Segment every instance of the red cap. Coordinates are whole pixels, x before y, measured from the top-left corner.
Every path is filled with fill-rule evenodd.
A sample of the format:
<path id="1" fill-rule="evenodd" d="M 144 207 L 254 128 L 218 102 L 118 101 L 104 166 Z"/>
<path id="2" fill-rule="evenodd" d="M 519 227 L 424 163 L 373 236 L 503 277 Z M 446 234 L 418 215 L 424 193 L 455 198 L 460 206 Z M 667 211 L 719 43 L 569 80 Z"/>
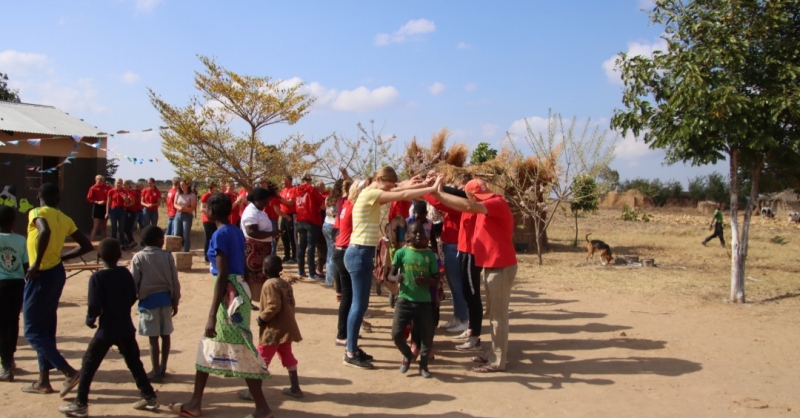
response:
<path id="1" fill-rule="evenodd" d="M 485 182 L 481 179 L 473 179 L 468 182 L 465 186 L 464 191 L 473 195 L 479 200 L 485 200 L 495 195 L 487 186 Z"/>

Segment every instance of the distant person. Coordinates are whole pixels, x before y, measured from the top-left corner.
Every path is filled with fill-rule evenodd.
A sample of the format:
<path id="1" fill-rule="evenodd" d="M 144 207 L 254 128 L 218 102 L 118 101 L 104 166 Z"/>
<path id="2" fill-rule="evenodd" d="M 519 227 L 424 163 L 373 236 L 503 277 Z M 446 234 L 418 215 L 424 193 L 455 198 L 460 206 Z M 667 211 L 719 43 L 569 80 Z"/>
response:
<path id="1" fill-rule="evenodd" d="M 281 221 L 280 229 L 282 233 L 281 238 L 284 249 L 283 263 L 297 263 L 297 247 L 295 229 L 295 220 L 296 210 L 295 206 L 296 188 L 292 183 L 293 179 L 289 174 L 284 177 L 284 187 L 279 193 L 281 205 L 280 209 L 285 215 Z"/>
<path id="2" fill-rule="evenodd" d="M 188 180 L 182 180 L 180 184 L 179 191 L 176 195 L 174 205 L 176 212 L 174 224 L 175 226 L 175 235 L 183 237 L 183 252 L 189 252 L 191 247 L 191 232 L 194 214 L 197 204 L 197 198 L 196 194 L 191 188 L 191 182 Z"/>
<path id="3" fill-rule="evenodd" d="M 175 232 L 175 225 L 174 220 L 176 216 L 177 212 L 174 206 L 174 202 L 175 198 L 178 193 L 180 186 L 180 181 L 181 181 L 179 177 L 174 177 L 172 180 L 172 187 L 168 191 L 166 197 L 166 210 L 168 218 L 166 233 L 166 235 L 177 235 Z"/>
<path id="4" fill-rule="evenodd" d="M 0 204 L 0 364 L 0 382 L 14 382 L 13 370 L 15 366 L 14 358 L 19 334 L 19 320 L 22 307 L 25 282 L 25 273 L 29 267 L 29 261 L 25 238 L 13 232 L 16 216 L 15 208 Z"/>
<path id="5" fill-rule="evenodd" d="M 216 230 L 216 223 L 210 221 L 207 217 L 205 211 L 205 207 L 209 198 L 217 192 L 217 185 L 213 181 L 208 183 L 208 191 L 201 196 L 200 201 L 201 218 L 204 232 L 204 259 L 207 264 L 209 261 L 207 256 L 208 246 L 211 237 Z"/>
<path id="6" fill-rule="evenodd" d="M 142 211 L 141 204 L 141 194 L 131 180 L 126 180 L 124 183 L 124 189 L 127 194 L 128 199 L 126 199 L 125 210 L 126 215 L 125 228 L 125 232 L 127 245 L 126 249 L 134 249 L 137 245 L 132 233 L 136 228 Z"/>
<path id="7" fill-rule="evenodd" d="M 231 200 L 232 205 L 236 205 L 239 196 L 236 190 L 236 184 L 234 180 L 230 180 L 224 190 L 224 194 L 226 194 Z M 238 210 L 232 210 L 229 221 L 230 225 L 240 225 L 240 216 Z"/>
<path id="8" fill-rule="evenodd" d="M 131 308 L 137 299 L 134 280 L 127 268 L 116 265 L 121 257 L 121 248 L 118 240 L 107 238 L 100 242 L 98 251 L 103 261 L 104 268 L 92 274 L 89 281 L 88 307 L 85 322 L 88 327 L 96 330 L 95 335 L 89 343 L 83 358 L 77 395 L 72 403 L 59 407 L 59 411 L 69 417 L 88 417 L 88 399 L 91 383 L 100 365 L 111 347 L 116 346 L 139 389 L 141 398 L 132 405 L 135 410 L 155 410 L 159 407 L 156 394 L 146 375 L 140 356 L 140 351 L 135 335 L 136 331 L 131 320 Z M 99 317 L 99 327 L 95 324 Z M 62 392 L 62 397 L 67 393 Z"/>
<path id="9" fill-rule="evenodd" d="M 108 193 L 111 188 L 105 181 L 105 177 L 98 174 L 95 178 L 95 184 L 90 187 L 87 196 L 87 200 L 92 206 L 92 211 L 93 227 L 89 237 L 92 242 L 98 235 L 105 238 L 107 230 L 106 208 Z"/>
<path id="10" fill-rule="evenodd" d="M 334 184 L 331 191 L 325 198 L 325 216 L 322 230 L 326 243 L 325 272 L 325 278 L 327 286 L 333 286 L 336 273 L 336 269 L 332 259 L 334 248 L 336 233 L 335 224 L 337 213 L 337 204 L 343 194 L 344 179 L 339 179 Z"/>
<path id="11" fill-rule="evenodd" d="M 709 225 L 709 229 L 715 231 L 712 235 L 704 239 L 701 243 L 705 246 L 708 242 L 716 237 L 718 237 L 721 245 L 724 249 L 726 245 L 724 237 L 723 229 L 723 216 L 722 211 L 723 205 L 720 203 L 718 203 L 714 212 L 712 218 L 711 224 Z"/>
<path id="12" fill-rule="evenodd" d="M 296 229 L 299 237 L 298 248 L 298 274 L 306 277 L 306 264 L 308 267 L 308 277 L 317 280 L 325 278 L 316 273 L 315 253 L 317 241 L 323 223 L 321 213 L 324 203 L 324 199 L 312 182 L 311 173 L 305 173 L 302 177 L 302 184 L 296 188 L 295 196 L 296 220 Z"/>
<path id="13" fill-rule="evenodd" d="M 127 192 L 124 188 L 124 183 L 123 179 L 119 178 L 115 182 L 115 187 L 109 191 L 107 195 L 106 218 L 110 220 L 111 226 L 111 233 L 110 237 L 117 239 L 120 243 L 123 249 L 128 247 L 125 239 L 126 223 L 127 217 L 125 209 L 129 196 Z"/>
<path id="14" fill-rule="evenodd" d="M 286 216 L 280 209 L 280 198 L 278 192 L 277 187 L 274 183 L 270 182 L 267 185 L 266 189 L 269 195 L 267 205 L 264 209 L 268 216 L 272 224 L 272 231 L 279 231 L 279 221 Z M 277 254 L 277 248 L 279 239 L 275 238 L 272 242 L 272 249 L 271 254 Z"/>
<path id="15" fill-rule="evenodd" d="M 141 202 L 143 209 L 144 227 L 149 226 L 158 226 L 159 208 L 162 195 L 160 191 L 156 186 L 155 178 L 148 178 L 147 186 L 141 193 Z"/>
<path id="16" fill-rule="evenodd" d="M 64 374 L 65 380 L 61 392 L 63 396 L 76 386 L 80 377 L 79 372 L 70 366 L 58 350 L 56 346 L 57 314 L 58 305 L 66 280 L 66 273 L 62 262 L 84 255 L 94 249 L 91 242 L 83 233 L 78 230 L 73 220 L 58 209 L 60 201 L 60 192 L 57 186 L 51 183 L 45 183 L 39 189 L 40 207 L 30 210 L 28 214 L 29 219 L 27 227 L 27 249 L 31 262 L 26 277 L 23 301 L 24 333 L 25 338 L 37 354 L 39 366 L 39 375 L 37 381 L 28 386 L 23 386 L 23 392 L 32 393 L 52 393 L 49 370 L 56 369 Z M 66 237 L 71 237 L 80 246 L 62 254 Z"/>
<path id="17" fill-rule="evenodd" d="M 157 226 L 149 226 L 144 229 L 142 236 L 145 246 L 143 250 L 135 254 L 131 262 L 131 269 L 138 296 L 139 326 L 139 335 L 147 336 L 149 340 L 152 369 L 147 375 L 152 382 L 161 383 L 166 374 L 167 366 L 171 344 L 171 335 L 174 330 L 172 317 L 177 316 L 181 293 L 181 287 L 175 262 L 171 253 L 162 249 L 165 240 L 163 230 Z M 159 348 L 159 339 L 162 340 Z"/>

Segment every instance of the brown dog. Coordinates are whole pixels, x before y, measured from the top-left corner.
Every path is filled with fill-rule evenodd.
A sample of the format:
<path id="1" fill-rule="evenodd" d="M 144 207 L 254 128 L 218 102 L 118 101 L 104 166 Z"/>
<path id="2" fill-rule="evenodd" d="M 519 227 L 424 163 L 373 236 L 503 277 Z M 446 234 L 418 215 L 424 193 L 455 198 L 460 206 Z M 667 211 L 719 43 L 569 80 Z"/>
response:
<path id="1" fill-rule="evenodd" d="M 611 249 L 609 245 L 602 241 L 598 240 L 589 240 L 588 237 L 592 234 L 590 233 L 585 236 L 587 244 L 587 248 L 588 254 L 586 258 L 587 262 L 589 261 L 589 258 L 593 258 L 595 251 L 599 252 L 601 260 L 601 265 L 606 265 L 612 262 L 613 260 Z"/>

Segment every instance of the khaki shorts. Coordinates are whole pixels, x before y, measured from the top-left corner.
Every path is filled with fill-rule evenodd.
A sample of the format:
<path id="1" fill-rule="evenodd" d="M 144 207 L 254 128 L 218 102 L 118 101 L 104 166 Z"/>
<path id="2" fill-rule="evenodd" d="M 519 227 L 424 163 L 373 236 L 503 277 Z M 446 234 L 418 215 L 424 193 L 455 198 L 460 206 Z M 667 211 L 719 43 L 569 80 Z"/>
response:
<path id="1" fill-rule="evenodd" d="M 139 311 L 139 327 L 138 334 L 144 336 L 152 337 L 169 335 L 174 331 L 172 317 L 172 305 L 162 307 L 149 310 Z"/>

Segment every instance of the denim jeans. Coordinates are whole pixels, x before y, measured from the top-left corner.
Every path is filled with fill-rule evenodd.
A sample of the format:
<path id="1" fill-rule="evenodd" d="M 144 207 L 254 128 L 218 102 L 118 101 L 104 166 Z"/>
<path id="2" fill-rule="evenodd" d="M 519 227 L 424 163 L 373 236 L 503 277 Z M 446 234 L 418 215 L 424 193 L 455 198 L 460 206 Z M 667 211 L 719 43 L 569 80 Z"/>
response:
<path id="1" fill-rule="evenodd" d="M 158 226 L 158 221 L 159 215 L 158 211 L 152 211 L 144 209 L 142 213 L 143 224 L 143 228 L 147 226 Z"/>
<path id="2" fill-rule="evenodd" d="M 333 280 L 336 270 L 332 257 L 333 256 L 335 233 L 333 226 L 333 224 L 325 223 L 322 228 L 322 231 L 326 241 L 327 246 L 325 279 L 328 286 L 333 286 Z"/>
<path id="3" fill-rule="evenodd" d="M 376 247 L 351 244 L 345 252 L 344 262 L 351 278 L 353 293 L 352 302 L 347 321 L 347 351 L 350 353 L 356 353 L 358 349 L 358 337 L 364 314 L 368 307 L 374 267 L 374 259 Z"/>
<path id="4" fill-rule="evenodd" d="M 272 250 L 271 254 L 277 254 L 278 239 L 277 238 L 273 238 L 272 245 Z M 276 220 L 271 220 L 272 228 L 272 232 L 278 231 L 278 219 L 274 219 Z"/>
<path id="5" fill-rule="evenodd" d="M 181 236 L 183 239 L 183 252 L 190 252 L 190 240 L 191 230 L 193 219 L 193 214 L 180 212 L 176 214 L 174 223 L 175 235 Z"/>
<path id="6" fill-rule="evenodd" d="M 175 221 L 175 216 L 168 216 L 167 226 L 166 228 L 165 235 L 176 235 L 175 232 L 175 224 L 174 219 Z"/>
<path id="7" fill-rule="evenodd" d="M 316 274 L 316 264 L 314 259 L 317 237 L 320 231 L 320 227 L 308 222 L 298 222 L 296 227 L 299 236 L 298 255 L 298 271 L 300 276 L 305 276 L 305 270 L 304 268 L 307 261 L 309 269 L 308 271 L 309 275 Z"/>
<path id="8" fill-rule="evenodd" d="M 123 207 L 118 207 L 109 209 L 109 219 L 111 223 L 111 237 L 117 239 L 123 247 L 127 244 L 124 236 L 126 228 L 126 219 L 127 215 Z"/>
<path id="9" fill-rule="evenodd" d="M 442 247 L 444 256 L 445 272 L 446 277 L 451 293 L 453 303 L 454 317 L 458 320 L 463 322 L 468 320 L 468 310 L 466 301 L 464 297 L 462 286 L 461 267 L 461 263 L 458 256 L 457 244 L 451 243 L 442 243 Z"/>
<path id="10" fill-rule="evenodd" d="M 24 327 L 24 337 L 37 354 L 40 371 L 55 369 L 60 370 L 69 365 L 56 347 L 57 313 L 58 304 L 66 281 L 66 274 L 64 266 L 60 264 L 50 269 L 41 271 L 39 278 L 26 281 L 24 289 L 23 307 Z M 121 208 L 124 216 L 124 209 Z"/>

